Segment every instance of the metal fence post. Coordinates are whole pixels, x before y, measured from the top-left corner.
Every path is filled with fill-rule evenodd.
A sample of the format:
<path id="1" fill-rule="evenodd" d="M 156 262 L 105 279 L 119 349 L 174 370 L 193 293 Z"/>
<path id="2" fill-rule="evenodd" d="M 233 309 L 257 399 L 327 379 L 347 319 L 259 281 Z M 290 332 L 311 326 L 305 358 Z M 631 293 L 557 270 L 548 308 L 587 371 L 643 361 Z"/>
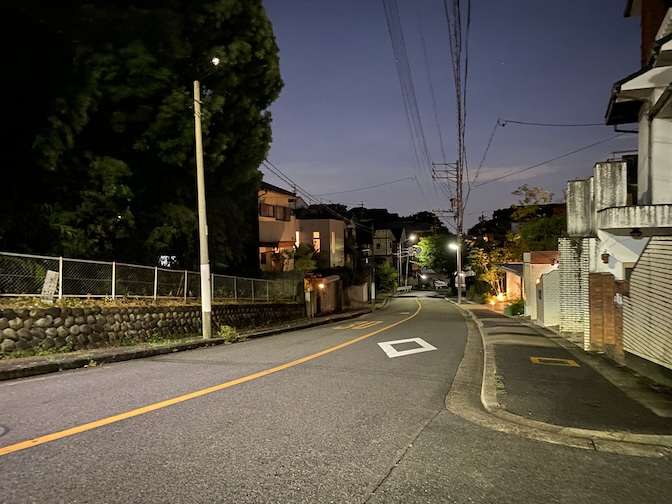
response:
<path id="1" fill-rule="evenodd" d="M 115 299 L 116 295 L 116 262 L 112 261 L 112 299 Z"/>
<path id="2" fill-rule="evenodd" d="M 59 257 L 59 296 L 58 294 L 59 299 L 62 299 L 63 295 L 63 257 Z"/>
<path id="3" fill-rule="evenodd" d="M 252 302 L 256 301 L 255 300 L 255 287 L 254 280 L 252 279 L 250 279 L 251 284 Z"/>
<path id="4" fill-rule="evenodd" d="M 237 301 L 237 277 L 234 276 L 233 278 L 234 292 L 234 301 Z"/>
<path id="5" fill-rule="evenodd" d="M 154 285 L 154 300 L 158 299 L 157 298 L 158 290 L 158 267 L 155 266 Z"/>
<path id="6" fill-rule="evenodd" d="M 215 275 L 211 273 L 210 276 L 210 287 L 211 293 L 210 291 L 211 297 L 211 299 L 214 299 L 214 295 L 215 291 L 214 285 Z"/>
<path id="7" fill-rule="evenodd" d="M 186 303 L 187 298 L 188 276 L 188 270 L 185 270 L 184 275 L 184 300 Z"/>
<path id="8" fill-rule="evenodd" d="M 267 303 L 269 302 L 270 298 L 269 292 L 270 288 L 270 281 L 266 281 L 266 299 Z"/>

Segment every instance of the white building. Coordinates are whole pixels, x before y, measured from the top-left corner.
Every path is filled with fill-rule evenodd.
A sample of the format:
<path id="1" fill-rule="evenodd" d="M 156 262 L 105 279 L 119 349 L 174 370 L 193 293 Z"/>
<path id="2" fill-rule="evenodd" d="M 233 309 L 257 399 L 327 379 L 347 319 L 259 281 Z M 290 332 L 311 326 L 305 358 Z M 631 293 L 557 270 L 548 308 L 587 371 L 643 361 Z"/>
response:
<path id="1" fill-rule="evenodd" d="M 560 329 L 585 349 L 600 352 L 659 381 L 672 384 L 672 307 L 670 303 L 672 288 L 672 11 L 667 0 L 628 0 L 625 16 L 642 16 L 642 69 L 614 84 L 606 118 L 607 125 L 638 125 L 638 152 L 636 156 L 626 156 L 621 160 L 595 164 L 593 177 L 569 182 L 567 189 L 567 229 L 569 238 L 560 239 Z"/>

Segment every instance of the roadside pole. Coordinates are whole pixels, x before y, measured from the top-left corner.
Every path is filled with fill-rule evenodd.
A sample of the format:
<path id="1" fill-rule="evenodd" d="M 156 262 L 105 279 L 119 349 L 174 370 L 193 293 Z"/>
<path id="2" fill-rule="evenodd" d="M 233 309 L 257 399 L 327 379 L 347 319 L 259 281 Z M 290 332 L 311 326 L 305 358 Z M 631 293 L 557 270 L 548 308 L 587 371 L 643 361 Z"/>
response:
<path id="1" fill-rule="evenodd" d="M 202 319 L 202 334 L 204 339 L 209 339 L 212 337 L 211 319 L 212 308 L 211 301 L 211 284 L 208 247 L 208 234 L 206 212 L 204 173 L 201 122 L 201 112 L 200 85 L 199 81 L 194 81 L 194 107 L 195 129 L 197 184 L 199 228 L 200 267 L 201 289 Z"/>

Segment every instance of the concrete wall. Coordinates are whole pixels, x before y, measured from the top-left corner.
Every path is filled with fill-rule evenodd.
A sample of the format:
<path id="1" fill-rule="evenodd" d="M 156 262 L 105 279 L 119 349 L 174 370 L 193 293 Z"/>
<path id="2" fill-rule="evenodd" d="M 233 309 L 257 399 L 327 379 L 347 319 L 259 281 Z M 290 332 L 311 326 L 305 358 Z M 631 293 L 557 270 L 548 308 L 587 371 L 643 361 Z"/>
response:
<path id="1" fill-rule="evenodd" d="M 525 300 L 525 315 L 530 317 L 533 320 L 537 319 L 537 282 L 543 274 L 547 273 L 557 268 L 558 264 L 545 263 L 547 264 L 530 263 L 532 253 L 523 253 L 523 273 L 524 289 L 527 294 Z"/>
<path id="2" fill-rule="evenodd" d="M 595 204 L 593 194 L 593 177 L 586 180 L 581 180 L 569 181 L 567 187 L 566 205 L 567 211 L 567 230 L 568 236 L 575 237 L 593 236 L 595 232 Z"/>
<path id="3" fill-rule="evenodd" d="M 537 324 L 544 326 L 559 326 L 560 322 L 560 272 L 556 269 L 545 274 L 541 275 L 539 284 L 537 286 Z"/>
<path id="4" fill-rule="evenodd" d="M 635 239 L 627 235 L 626 236 L 616 235 L 603 231 L 598 231 L 598 237 L 596 241 L 595 251 L 596 255 L 591 262 L 594 266 L 590 271 L 601 273 L 610 273 L 614 276 L 616 280 L 624 280 L 626 276 L 626 268 L 632 268 L 639 258 L 649 240 L 648 238 Z M 604 263 L 602 259 L 602 254 L 606 252 L 609 255 L 608 262 Z"/>
<path id="5" fill-rule="evenodd" d="M 595 210 L 599 211 L 606 208 L 627 206 L 627 164 L 624 162 L 607 162 L 605 163 L 596 163 L 594 170 L 594 186 Z"/>
<path id="6" fill-rule="evenodd" d="M 649 120 L 646 106 L 639 122 L 638 149 L 638 202 L 644 205 L 667 204 L 672 203 L 672 190 L 672 151 L 672 118 L 656 118 Z M 650 100 L 655 101 L 663 90 L 653 90 Z"/>

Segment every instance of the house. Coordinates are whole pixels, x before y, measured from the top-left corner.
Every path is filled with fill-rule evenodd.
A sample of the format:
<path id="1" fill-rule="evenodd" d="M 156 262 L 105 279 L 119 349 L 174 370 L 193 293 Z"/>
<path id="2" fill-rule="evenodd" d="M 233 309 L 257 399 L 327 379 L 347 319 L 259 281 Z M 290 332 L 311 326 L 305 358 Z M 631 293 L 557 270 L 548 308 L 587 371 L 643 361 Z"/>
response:
<path id="1" fill-rule="evenodd" d="M 672 289 L 672 141 L 672 2 L 668 0 L 628 0 L 625 17 L 641 16 L 642 36 L 642 68 L 613 85 L 605 122 L 616 127 L 626 124 L 638 124 L 638 154 L 621 159 L 595 164 L 593 176 L 585 180 L 569 181 L 567 188 L 567 237 L 559 240 L 560 330 L 587 351 L 598 352 L 657 381 L 672 385 L 672 309 L 668 300 Z"/>
<path id="2" fill-rule="evenodd" d="M 312 244 L 315 250 L 318 268 L 326 269 L 346 266 L 345 241 L 346 236 L 347 220 L 344 216 L 345 208 L 341 205 L 310 205 L 297 213 L 297 243 L 305 243 Z"/>
<path id="3" fill-rule="evenodd" d="M 289 271 L 293 269 L 292 253 L 299 239 L 297 223 L 295 213 L 297 208 L 305 207 L 305 203 L 293 192 L 262 182 L 258 195 L 259 247 L 259 262 L 261 271 Z"/>

